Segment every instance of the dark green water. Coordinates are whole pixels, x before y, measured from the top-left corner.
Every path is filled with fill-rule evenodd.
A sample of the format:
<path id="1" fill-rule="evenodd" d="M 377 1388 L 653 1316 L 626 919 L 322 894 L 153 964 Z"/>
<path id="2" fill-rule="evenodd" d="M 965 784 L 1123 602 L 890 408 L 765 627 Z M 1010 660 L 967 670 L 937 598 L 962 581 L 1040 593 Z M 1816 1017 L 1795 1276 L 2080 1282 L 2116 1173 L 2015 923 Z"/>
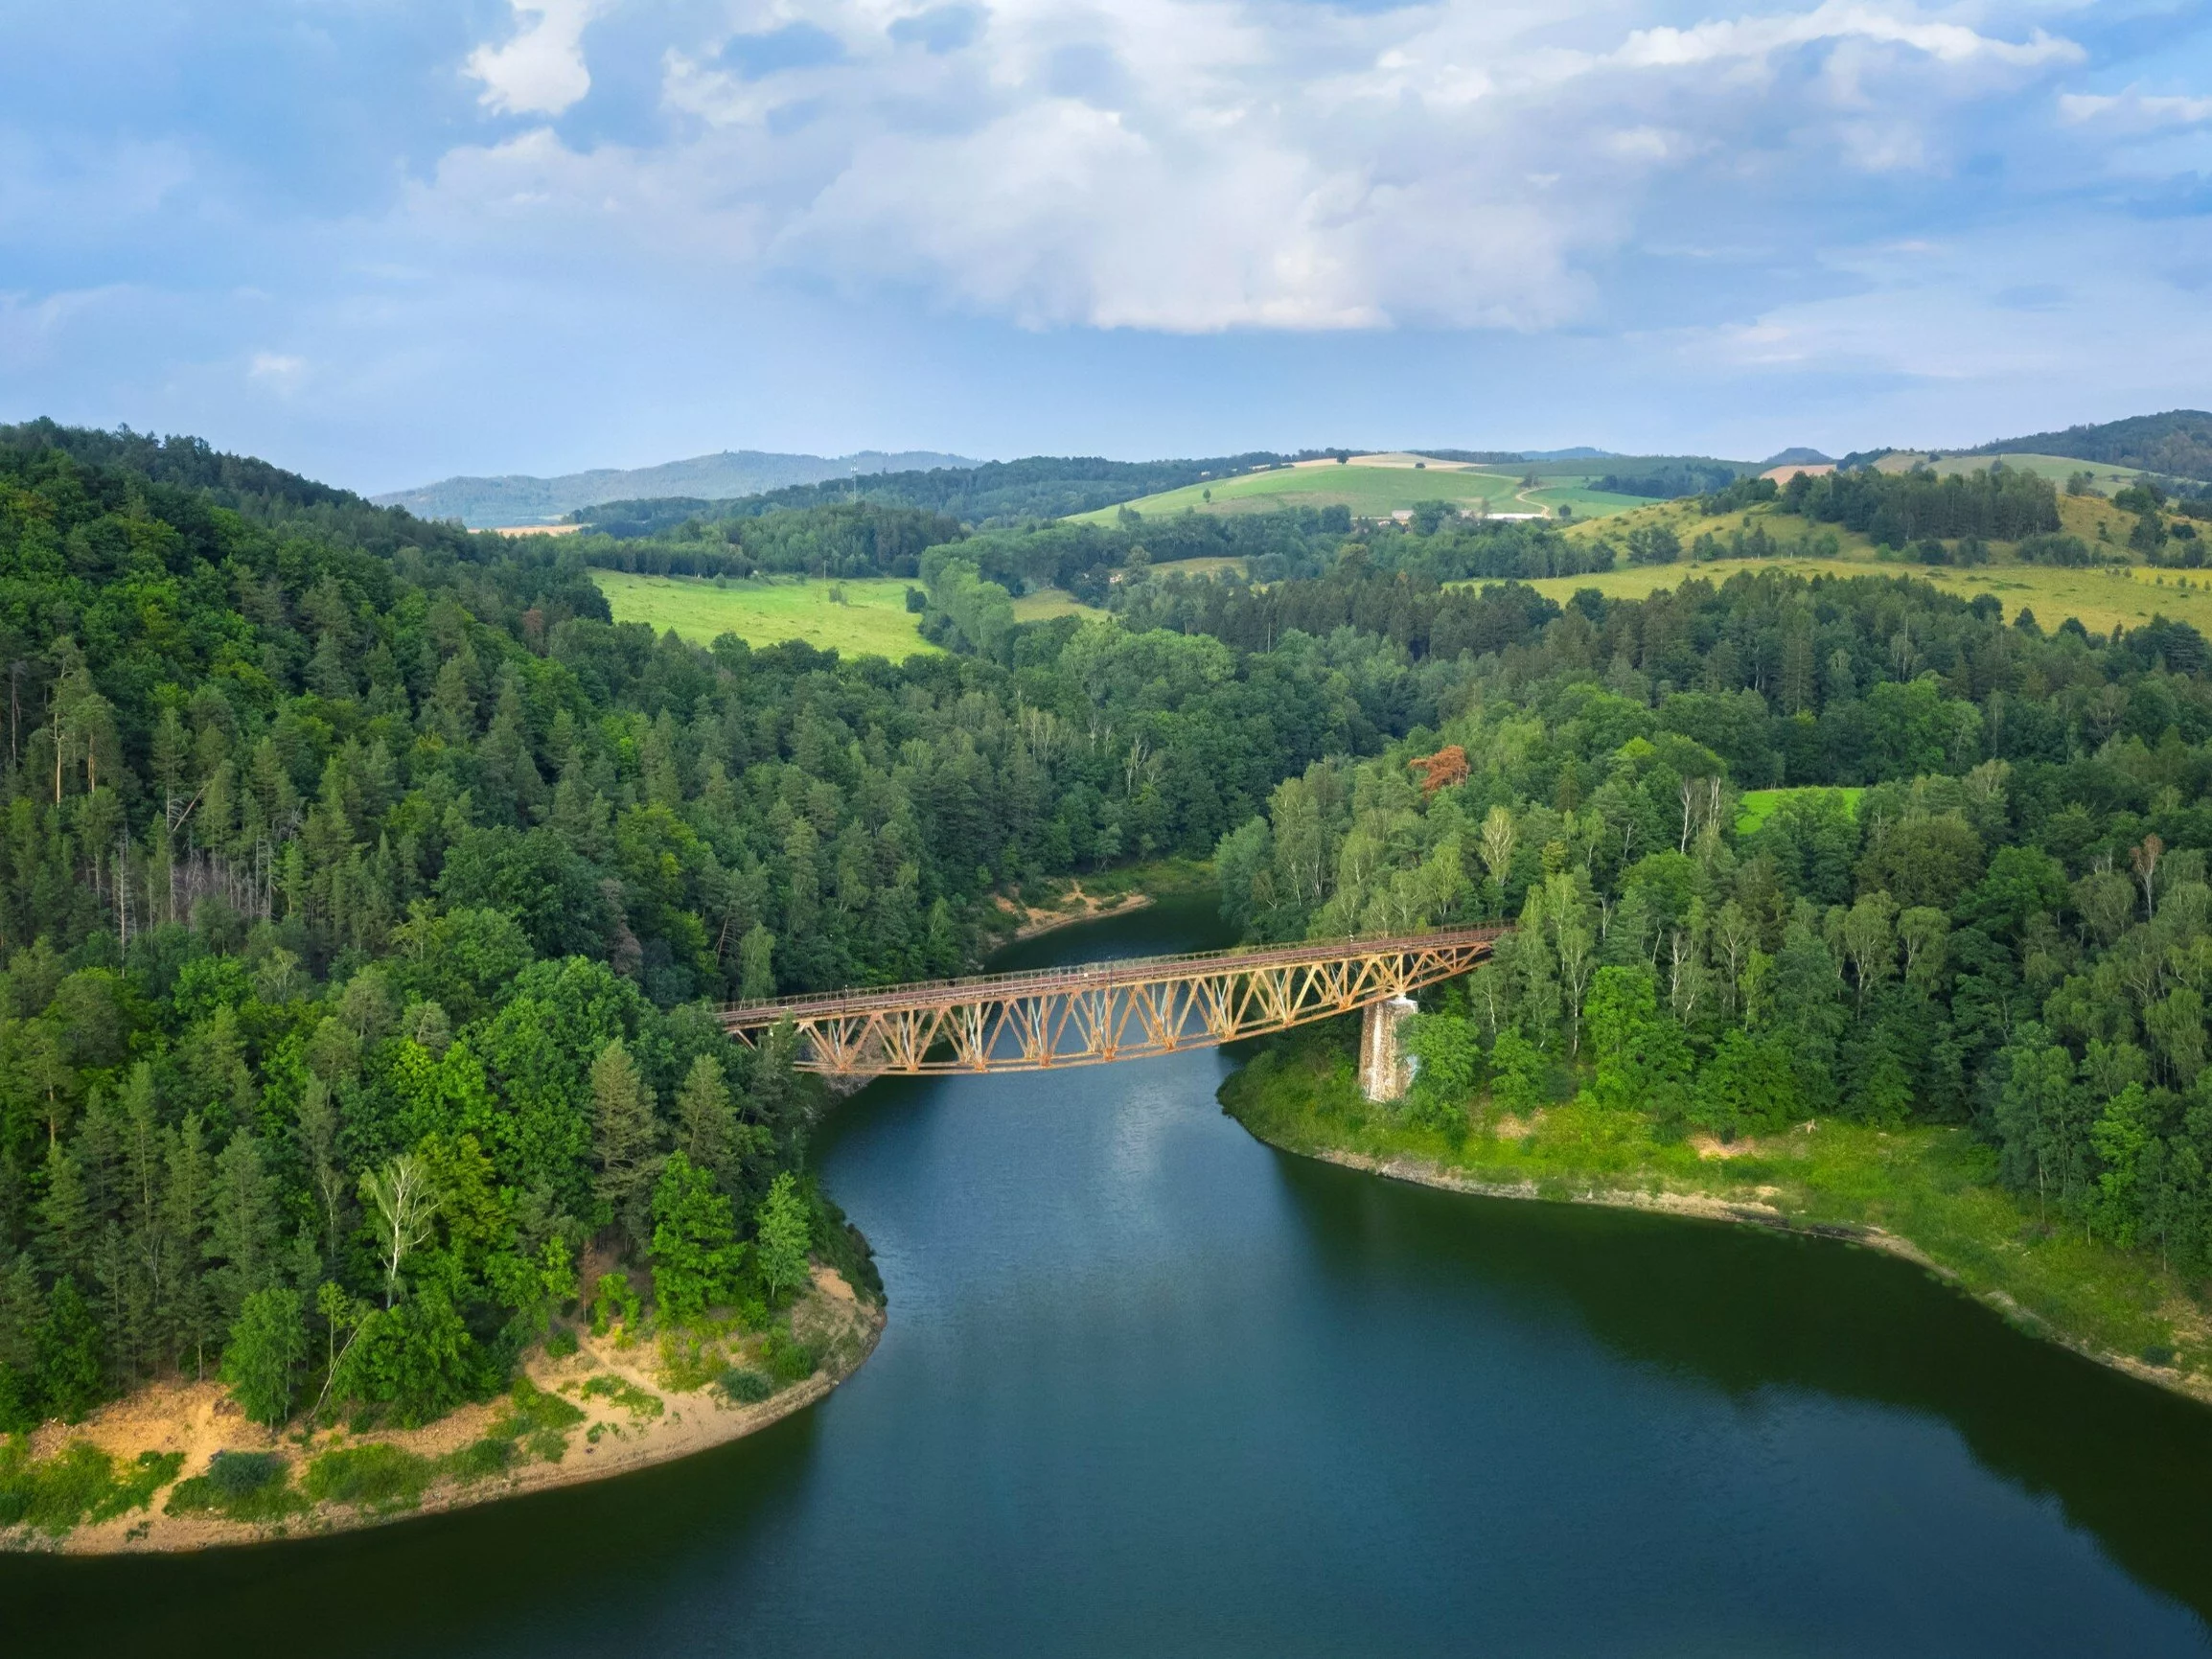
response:
<path id="1" fill-rule="evenodd" d="M 1051 1075 L 877 1085 L 845 1106 L 822 1153 L 830 1184 L 880 1252 L 892 1320 L 875 1358 L 824 1405 L 746 1442 L 628 1478 L 345 1537 L 173 1560 L 0 1560 L 0 1653 L 551 1655 L 2170 1654 L 2212 1648 L 2212 1415 L 2030 1341 L 1894 1259 L 1737 1228 L 1425 1192 L 1278 1156 L 1219 1115 L 1212 1094 L 1230 1061 L 1207 1053 Z M 1204 917 L 1157 911 L 1035 942 L 1026 962 L 1206 944 Z"/>

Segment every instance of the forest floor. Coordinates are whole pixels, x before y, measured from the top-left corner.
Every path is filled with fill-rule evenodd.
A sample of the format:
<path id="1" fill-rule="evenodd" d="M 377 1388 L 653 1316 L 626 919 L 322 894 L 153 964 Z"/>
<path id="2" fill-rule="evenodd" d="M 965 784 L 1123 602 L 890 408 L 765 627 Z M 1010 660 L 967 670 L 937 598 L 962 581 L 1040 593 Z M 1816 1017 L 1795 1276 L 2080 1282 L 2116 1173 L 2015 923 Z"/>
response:
<path id="1" fill-rule="evenodd" d="M 1347 1047 L 1316 1031 L 1268 1047 L 1221 1088 L 1223 1107 L 1256 1137 L 1281 1149 L 1401 1180 L 1489 1196 L 1609 1205 L 1741 1222 L 1833 1236 L 1905 1256 L 1997 1310 L 2017 1326 L 2152 1383 L 2212 1403 L 2212 1321 L 2185 1282 L 2146 1253 L 2117 1249 L 2052 1220 L 1995 1184 L 1994 1153 L 1963 1128 L 1925 1125 L 1889 1131 L 1827 1118 L 1724 1145 L 1707 1137 L 1665 1140 L 1648 1118 L 1567 1101 L 1523 1118 L 1478 1114 L 1462 1141 L 1408 1122 L 1402 1110 L 1368 1103 L 1359 1094 Z"/>
<path id="2" fill-rule="evenodd" d="M 817 1266 L 812 1285 L 790 1309 L 789 1339 L 813 1350 L 813 1374 L 778 1385 L 769 1377 L 775 1339 L 727 1323 L 676 1338 L 582 1332 L 577 1351 L 561 1357 L 531 1353 L 512 1393 L 410 1431 L 325 1429 L 275 1435 L 247 1422 L 216 1382 L 164 1384 L 144 1390 L 76 1425 L 47 1424 L 0 1463 L 0 1495 L 28 1494 L 26 1519 L 0 1533 L 0 1547 L 82 1554 L 188 1550 L 328 1533 L 628 1472 L 747 1436 L 818 1401 L 859 1368 L 880 1337 L 885 1314 L 829 1268 Z M 253 1490 L 223 1494 L 204 1479 L 217 1453 L 259 1455 L 267 1473 Z M 731 1367 L 749 1371 L 765 1397 L 741 1401 L 723 1383 Z"/>

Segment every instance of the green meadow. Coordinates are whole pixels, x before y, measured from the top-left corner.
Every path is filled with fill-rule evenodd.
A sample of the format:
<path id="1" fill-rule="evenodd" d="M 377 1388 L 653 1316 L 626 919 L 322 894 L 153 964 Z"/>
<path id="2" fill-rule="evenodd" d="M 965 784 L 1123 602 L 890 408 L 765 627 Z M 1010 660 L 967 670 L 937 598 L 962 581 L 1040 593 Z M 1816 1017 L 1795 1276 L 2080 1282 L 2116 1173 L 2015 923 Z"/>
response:
<path id="1" fill-rule="evenodd" d="M 2086 462 L 2073 458 L 2024 452 L 1983 456 L 1945 456 L 1931 461 L 1925 453 L 1895 452 L 1875 463 L 1880 472 L 1906 472 L 1916 464 L 1926 463 L 1938 472 L 1967 473 L 1983 471 L 1999 462 L 2012 471 L 2031 472 L 2062 487 L 2070 477 L 2085 471 L 2090 472 L 2094 487 L 2107 493 L 2147 475 L 2139 469 Z"/>
<path id="2" fill-rule="evenodd" d="M 1542 503 L 1519 500 L 1519 475 L 1437 460 L 1415 466 L 1415 457 L 1390 456 L 1340 463 L 1325 461 L 1231 475 L 1127 502 L 1128 508 L 1150 517 L 1191 511 L 1216 513 L 1268 511 L 1285 507 L 1346 507 L 1357 518 L 1378 518 L 1429 501 L 1449 501 L 1466 508 L 1483 501 L 1493 512 L 1534 512 Z M 1074 521 L 1114 522 L 1118 507 L 1081 516 Z"/>
<path id="3" fill-rule="evenodd" d="M 1740 796 L 1735 829 L 1740 838 L 1755 833 L 1783 803 L 1791 798 L 1824 795 L 1839 797 L 1855 816 L 1863 789 L 1856 786 L 1797 786 L 1746 792 Z"/>
<path id="4" fill-rule="evenodd" d="M 896 660 L 938 649 L 920 638 L 917 617 L 906 610 L 905 593 L 911 584 L 899 578 L 794 579 L 731 579 L 722 584 L 703 578 L 661 577 L 595 569 L 592 574 L 618 622 L 639 622 L 704 645 L 726 632 L 759 647 L 794 640 L 850 656 L 874 655 Z"/>

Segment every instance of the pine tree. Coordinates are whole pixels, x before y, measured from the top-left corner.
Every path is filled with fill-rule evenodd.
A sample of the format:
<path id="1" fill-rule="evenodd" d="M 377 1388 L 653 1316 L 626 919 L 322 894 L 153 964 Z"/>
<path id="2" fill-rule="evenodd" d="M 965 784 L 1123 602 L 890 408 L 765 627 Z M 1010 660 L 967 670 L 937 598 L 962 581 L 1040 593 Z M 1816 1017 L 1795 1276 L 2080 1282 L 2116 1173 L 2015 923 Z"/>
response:
<path id="1" fill-rule="evenodd" d="M 597 1172 L 592 1189 L 605 1219 L 618 1226 L 629 1248 L 642 1254 L 651 1238 L 651 1193 L 659 1169 L 658 1134 L 650 1091 L 619 1037 L 608 1043 L 591 1068 L 590 1080 L 594 1105 L 593 1144 Z"/>
<path id="2" fill-rule="evenodd" d="M 679 1090 L 676 1104 L 678 1148 L 695 1167 L 708 1171 L 726 1191 L 735 1147 L 737 1125 L 722 1065 L 710 1054 L 697 1056 Z"/>
<path id="3" fill-rule="evenodd" d="M 75 1272 L 85 1266 L 92 1241 L 93 1225 L 81 1169 L 71 1150 L 58 1142 L 50 1145 L 46 1164 L 46 1187 L 38 1206 L 40 1244 L 52 1271 L 61 1273 Z"/>
<path id="4" fill-rule="evenodd" d="M 709 1171 L 695 1166 L 680 1149 L 669 1156 L 654 1192 L 653 1209 L 656 1222 L 652 1241 L 656 1297 L 664 1321 L 680 1325 L 698 1318 L 708 1305 L 725 1299 L 742 1262 L 742 1248 L 736 1241 L 734 1213 L 728 1197 L 717 1190 Z"/>
<path id="5" fill-rule="evenodd" d="M 243 1129 L 234 1133 L 216 1160 L 212 1186 L 209 1238 L 204 1248 L 208 1258 L 219 1264 L 210 1276 L 223 1324 L 234 1320 L 247 1296 L 275 1282 L 280 1222 L 275 1191 L 257 1140 Z"/>

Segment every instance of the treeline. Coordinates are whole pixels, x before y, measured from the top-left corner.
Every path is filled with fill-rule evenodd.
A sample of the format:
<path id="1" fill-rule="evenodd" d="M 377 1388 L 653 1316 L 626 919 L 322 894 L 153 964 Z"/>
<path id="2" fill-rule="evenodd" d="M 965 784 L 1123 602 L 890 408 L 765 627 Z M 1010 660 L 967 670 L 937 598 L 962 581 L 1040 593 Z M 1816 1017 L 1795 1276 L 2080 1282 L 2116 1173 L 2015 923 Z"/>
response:
<path id="1" fill-rule="evenodd" d="M 1647 1114 L 1668 1133 L 1758 1134 L 1828 1112 L 1871 1123 L 1963 1122 L 1990 1141 L 2005 1182 L 2042 1206 L 2048 1221 L 2212 1273 L 2212 1076 L 2204 1003 L 2212 949 L 2212 683 L 2203 637 L 2167 621 L 2102 639 L 2072 623 L 2050 636 L 1907 580 L 1801 581 L 1768 570 L 1628 603 L 1585 596 L 1476 664 L 1461 709 L 1371 763 L 1325 762 L 1291 781 L 1217 849 L 1228 914 L 1256 937 L 1327 936 L 1507 916 L 1519 924 L 1497 956 L 1412 1034 L 1423 1063 L 1409 1110 L 1451 1133 L 1464 1132 L 1471 1098 L 1522 1117 L 1578 1095 L 1587 1110 Z M 1740 819 L 1740 791 L 1778 784 L 1865 786 L 1859 795 L 1808 787 L 1756 820 Z"/>
<path id="2" fill-rule="evenodd" d="M 1995 454 L 2006 452 L 2059 455 L 2103 465 L 2142 469 L 2173 477 L 2199 480 L 2212 479 L 2212 415 L 2202 411 L 2177 410 L 2096 425 L 2085 425 L 1987 445 L 1962 453 Z"/>
<path id="3" fill-rule="evenodd" d="M 1319 572 L 1353 528 L 1344 507 L 1228 515 L 1176 514 L 1148 518 L 1125 509 L 1113 524 L 1058 521 L 974 532 L 945 513 L 861 501 L 718 520 L 691 519 L 651 538 L 627 540 L 596 534 L 574 537 L 569 547 L 588 566 L 657 575 L 745 577 L 760 572 L 827 577 L 918 576 L 924 551 L 956 542 L 985 577 L 1018 592 L 1057 586 L 1102 606 L 1115 570 L 1121 566 L 1224 558 L 1246 560 L 1266 576 Z"/>
<path id="4" fill-rule="evenodd" d="M 1560 613 L 1558 606 L 1520 583 L 1445 589 L 1429 576 L 1377 567 L 1367 546 L 1349 547 L 1327 577 L 1256 586 L 1234 577 L 1188 578 L 1168 571 L 1124 587 L 1117 597 L 1117 614 L 1127 628 L 1210 635 L 1244 652 L 1266 652 L 1294 635 L 1331 637 L 1341 633 L 1374 636 L 1413 660 L 1450 663 L 1463 657 L 1504 650 Z"/>
<path id="5" fill-rule="evenodd" d="M 588 566 L 655 575 L 748 577 L 759 572 L 838 578 L 884 575 L 912 577 L 918 574 L 920 555 L 930 547 L 958 541 L 967 533 L 956 519 L 935 512 L 866 503 L 840 503 L 757 518 L 684 523 L 672 535 L 651 540 L 622 540 L 601 535 L 576 537 L 573 551 Z"/>
<path id="6" fill-rule="evenodd" d="M 1984 472 L 1940 474 L 1924 467 L 1898 474 L 1866 469 L 1822 474 L 1794 473 L 1780 493 L 1779 510 L 1865 534 L 1878 545 L 1898 549 L 1922 539 L 1975 538 L 2008 542 L 2061 530 L 2056 488 L 2049 480 L 1994 463 Z"/>
<path id="7" fill-rule="evenodd" d="M 1601 474 L 1592 486 L 1596 491 L 1662 499 L 1669 499 L 1706 495 L 1725 490 L 1738 480 L 1741 470 L 1732 463 L 1685 461 L 1663 464 L 1644 471 L 1622 470 Z"/>
<path id="8" fill-rule="evenodd" d="M 0 660 L 9 670 L 9 726 L 0 767 L 0 1419 L 75 1414 L 152 1375 L 220 1373 L 269 1420 L 315 1402 L 382 1420 L 417 1420 L 495 1386 L 550 1318 L 581 1302 L 651 1294 L 671 1320 L 703 1303 L 771 1306 L 791 1292 L 791 1239 L 838 1259 L 846 1235 L 802 1181 L 809 1100 L 782 1062 L 731 1046 L 704 1006 L 716 1000 L 948 974 L 973 962 L 1001 885 L 1151 853 L 1202 851 L 1320 756 L 1368 751 L 1455 703 L 1459 672 L 1366 635 L 1242 654 L 1218 640 L 1066 620 L 989 640 L 996 654 L 850 662 L 802 647 L 699 649 L 611 621 L 571 540 L 477 538 L 170 444 L 147 464 L 215 468 L 216 484 L 165 483 L 138 469 L 145 446 L 43 426 L 0 433 Z M 901 519 L 866 506 L 812 519 L 823 533 L 864 523 L 879 551 Z"/>
<path id="9" fill-rule="evenodd" d="M 1078 515 L 1159 493 L 1320 453 L 1307 450 L 1295 457 L 1263 452 L 1202 459 L 1121 462 L 1094 457 L 1033 457 L 975 467 L 885 473 L 789 487 L 731 501 L 625 501 L 601 504 L 571 515 L 571 519 L 621 538 L 660 535 L 694 518 L 711 523 L 854 502 L 918 509 L 981 527 Z"/>

